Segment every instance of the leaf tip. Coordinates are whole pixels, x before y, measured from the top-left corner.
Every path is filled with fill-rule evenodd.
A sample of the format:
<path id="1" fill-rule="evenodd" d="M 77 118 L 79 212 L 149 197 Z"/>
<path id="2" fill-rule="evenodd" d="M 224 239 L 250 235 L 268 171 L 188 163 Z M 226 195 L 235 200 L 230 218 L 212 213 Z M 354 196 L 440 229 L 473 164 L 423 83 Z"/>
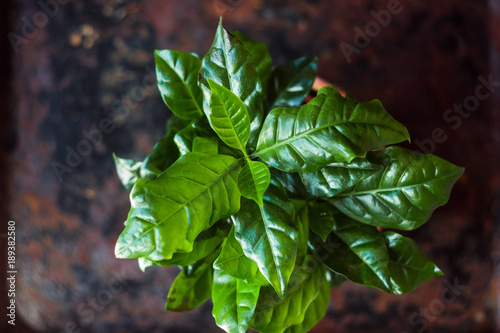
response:
<path id="1" fill-rule="evenodd" d="M 209 84 L 211 92 L 214 92 L 215 88 L 219 85 L 212 80 L 213 79 L 207 78 L 206 79 L 208 84 Z"/>
<path id="2" fill-rule="evenodd" d="M 443 276 L 445 275 L 443 271 L 436 265 L 435 264 L 434 274 L 435 272 L 436 276 Z"/>
<path id="3" fill-rule="evenodd" d="M 278 296 L 281 300 L 284 300 L 285 296 L 285 289 L 286 287 L 282 285 L 280 285 L 280 288 L 276 289 L 275 290 Z"/>
<path id="4" fill-rule="evenodd" d="M 404 135 L 406 140 L 410 143 L 411 143 L 411 140 L 409 132 L 407 128 L 405 127 L 407 126 L 402 125 L 404 129 Z"/>
<path id="5" fill-rule="evenodd" d="M 132 258 L 132 253 L 128 247 L 127 245 L 123 244 L 118 240 L 115 247 L 115 257 L 119 259 L 128 259 Z"/>

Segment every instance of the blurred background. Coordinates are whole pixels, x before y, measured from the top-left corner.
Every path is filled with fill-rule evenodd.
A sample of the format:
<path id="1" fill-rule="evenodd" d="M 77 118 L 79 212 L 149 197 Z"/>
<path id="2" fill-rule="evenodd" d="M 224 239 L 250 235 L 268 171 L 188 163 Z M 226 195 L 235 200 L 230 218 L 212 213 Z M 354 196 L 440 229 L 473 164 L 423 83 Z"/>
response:
<path id="1" fill-rule="evenodd" d="M 127 158 L 143 159 L 164 132 L 164 123 L 170 114 L 156 89 L 153 50 L 166 48 L 204 54 L 211 45 L 220 15 L 227 30 L 239 30 L 267 44 L 276 65 L 309 54 L 319 55 L 319 75 L 364 101 L 378 98 L 395 118 L 407 126 L 413 139 L 410 148 L 438 155 L 467 169 L 453 191 L 448 205 L 438 209 L 426 225 L 409 233 L 445 273 L 406 295 L 395 296 L 349 283 L 333 290 L 329 311 L 313 332 L 497 332 L 498 322 L 500 235 L 500 0 L 452 0 L 430 1 L 392 0 L 270 0 L 141 1 L 137 0 L 2 0 L 0 4 L 2 38 L 0 96 L 2 108 L 0 124 L 1 151 L 0 172 L 1 259 L 3 275 L 7 273 L 6 236 L 8 220 L 16 221 L 16 327 L 6 324 L 7 284 L 1 284 L 1 332 L 221 332 L 214 323 L 209 302 L 189 313 L 166 313 L 163 306 L 177 269 L 152 267 L 142 274 L 135 260 L 114 259 L 114 245 L 129 211 L 128 192 L 122 187 L 115 172 L 111 152 Z"/>

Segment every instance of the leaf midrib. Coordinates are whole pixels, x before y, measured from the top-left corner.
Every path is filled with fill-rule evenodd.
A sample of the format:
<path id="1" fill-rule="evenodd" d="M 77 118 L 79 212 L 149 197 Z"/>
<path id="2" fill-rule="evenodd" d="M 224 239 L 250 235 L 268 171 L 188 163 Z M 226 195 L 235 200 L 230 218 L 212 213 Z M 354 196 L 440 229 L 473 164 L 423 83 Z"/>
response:
<path id="1" fill-rule="evenodd" d="M 342 124 L 351 123 L 361 125 L 375 125 L 380 127 L 384 127 L 392 130 L 396 130 L 391 127 L 386 125 L 381 124 L 377 124 L 366 122 L 355 122 L 344 120 L 343 121 L 335 122 L 324 125 L 318 127 L 314 127 L 301 133 L 298 135 L 294 135 L 280 142 L 276 143 L 276 142 L 272 145 L 265 148 L 257 151 L 250 155 L 251 158 L 255 158 L 260 156 L 264 154 L 269 150 L 274 150 L 281 146 L 291 144 L 289 143 L 309 135 L 311 133 L 322 130 L 329 127 L 335 127 Z M 295 117 L 294 125 L 297 119 Z"/>
<path id="2" fill-rule="evenodd" d="M 283 299 L 275 300 L 275 304 L 271 304 L 270 306 L 259 308 L 258 314 L 272 308 L 273 313 L 278 305 L 279 306 L 287 302 L 290 304 L 292 298 L 295 294 L 301 292 L 303 297 L 305 284 L 315 277 L 313 275 L 317 273 L 318 265 L 312 272 L 308 273 L 306 279 L 302 280 L 299 287 L 294 287 L 294 289 L 286 295 Z M 315 296 L 311 298 L 307 307 L 311 304 L 320 292 L 319 288 L 316 292 Z M 291 323 L 288 327 L 293 326 Z M 271 324 L 269 322 L 266 326 Z M 283 319 L 285 321 L 287 317 Z M 302 301 L 301 304 L 302 306 Z"/>
<path id="3" fill-rule="evenodd" d="M 357 252 L 353 250 L 349 243 L 343 239 L 335 229 L 333 231 L 336 236 L 347 246 L 349 250 L 353 253 L 366 265 L 370 268 L 370 269 L 375 275 L 389 291 L 390 290 L 392 289 L 392 286 L 389 287 L 385 285 L 384 281 L 382 280 L 378 274 L 379 272 L 376 271 L 372 265 L 371 265 L 360 256 Z M 387 269 L 389 268 L 387 267 L 386 267 Z M 390 279 L 389 282 L 390 284 Z"/>
<path id="4" fill-rule="evenodd" d="M 275 249 L 272 245 L 270 239 L 270 232 L 267 226 L 266 220 L 264 216 L 263 208 L 264 204 L 263 206 L 258 205 L 260 214 L 261 216 L 262 222 L 264 226 L 267 242 L 270 248 L 273 260 L 274 263 L 276 267 L 276 271 L 278 275 L 278 279 L 280 276 L 280 270 L 278 269 L 280 266 L 275 255 L 274 250 Z M 281 288 L 281 281 L 279 281 L 280 285 L 280 290 Z M 283 293 L 284 295 L 284 290 Z"/>
<path id="5" fill-rule="evenodd" d="M 203 115 L 203 111 L 200 107 L 197 100 L 193 94 L 186 81 L 184 81 L 181 77 L 175 70 L 167 61 L 160 57 L 160 59 L 170 66 L 170 68 L 175 75 L 179 80 L 179 81 L 183 83 L 186 88 L 187 92 L 194 102 L 194 103 L 196 106 L 196 108 L 200 115 Z M 162 79 L 160 79 L 164 82 L 166 82 L 166 80 Z"/>
<path id="6" fill-rule="evenodd" d="M 217 90 L 213 90 L 212 93 L 216 93 L 218 97 L 222 102 L 221 106 L 224 111 L 224 117 L 220 117 L 218 118 L 223 118 L 227 117 L 229 120 L 233 134 L 233 137 L 237 139 L 236 140 L 238 143 L 238 149 L 243 153 L 246 158 L 247 154 L 245 146 L 241 140 L 240 136 L 238 135 L 238 131 L 236 130 L 235 125 L 232 120 L 231 113 L 230 115 L 229 110 L 224 100 L 221 95 Z M 242 118 L 238 123 L 242 121 L 244 121 Z M 249 112 L 245 109 L 244 111 L 248 113 Z M 236 111 L 235 116 L 237 113 Z M 244 107 L 244 102 L 243 105 Z"/>
<path id="7" fill-rule="evenodd" d="M 336 196 L 338 197 L 347 197 L 367 195 L 373 194 L 372 195 L 382 192 L 402 191 L 404 189 L 415 188 L 413 187 L 427 186 L 431 183 L 437 181 L 451 177 L 454 174 L 449 174 L 451 175 L 445 175 L 441 177 L 431 179 L 430 181 L 424 183 L 420 183 L 404 186 L 398 187 L 384 188 L 380 188 L 371 190 L 361 191 L 358 192 L 354 191 L 346 193 L 341 193 Z"/>
<path id="8" fill-rule="evenodd" d="M 434 270 L 431 271 L 422 269 L 419 267 L 417 267 L 402 263 L 397 261 L 391 260 L 389 260 L 389 263 L 392 263 L 399 266 L 402 266 L 406 268 L 412 269 L 417 271 L 422 272 L 434 273 Z"/>
<path id="9" fill-rule="evenodd" d="M 221 26 L 220 40 L 221 42 L 221 48 L 223 52 L 224 58 L 224 62 L 225 72 L 227 75 L 228 82 L 230 91 L 233 92 L 232 76 L 229 70 L 228 65 L 228 60 L 229 58 L 228 51 L 226 48 L 225 38 L 224 33 L 225 33 L 224 28 L 223 30 Z M 230 38 L 228 33 L 228 39 Z"/>
<path id="10" fill-rule="evenodd" d="M 241 257 L 245 255 L 243 254 L 238 254 L 237 256 L 231 257 L 227 259 L 223 260 L 217 260 L 217 267 L 218 267 L 223 264 L 225 264 L 229 262 L 237 260 Z"/>

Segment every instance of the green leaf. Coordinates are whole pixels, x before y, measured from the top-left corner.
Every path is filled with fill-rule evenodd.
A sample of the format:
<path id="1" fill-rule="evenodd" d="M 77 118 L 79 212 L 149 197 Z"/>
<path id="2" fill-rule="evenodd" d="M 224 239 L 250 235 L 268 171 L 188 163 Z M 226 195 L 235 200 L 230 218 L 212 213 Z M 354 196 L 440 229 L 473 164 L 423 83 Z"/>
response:
<path id="1" fill-rule="evenodd" d="M 230 333 L 245 333 L 249 324 L 248 324 L 254 313 L 259 295 L 260 287 L 255 285 L 248 284 L 242 280 L 233 277 L 220 270 L 215 270 L 212 290 L 213 306 L 213 315 L 218 326 Z"/>
<path id="2" fill-rule="evenodd" d="M 176 145 L 179 150 L 181 156 L 193 151 L 194 141 L 196 137 L 201 137 L 212 138 L 216 136 L 208 123 L 208 121 L 205 117 L 197 121 L 191 123 L 181 130 L 176 133 L 174 137 L 174 141 Z"/>
<path id="3" fill-rule="evenodd" d="M 305 188 L 300 177 L 301 173 L 297 172 L 284 172 L 272 167 L 270 169 L 272 178 L 280 182 L 287 192 L 288 197 L 294 200 L 303 201 L 301 200 L 311 201 L 316 198 L 309 194 Z"/>
<path id="4" fill-rule="evenodd" d="M 238 31 L 233 31 L 230 33 L 240 41 L 251 56 L 256 67 L 256 70 L 263 88 L 264 88 L 264 92 L 268 90 L 266 88 L 269 80 L 272 70 L 272 59 L 267 47 L 264 43 L 256 41 Z"/>
<path id="5" fill-rule="evenodd" d="M 212 128 L 216 132 L 220 139 L 230 147 L 241 150 L 246 155 L 246 147 L 250 134 L 250 119 L 246 108 L 242 101 L 233 93 L 229 90 L 207 78 L 211 91 L 211 95 L 209 105 L 209 109 L 205 109 L 205 112 Z"/>
<path id="6" fill-rule="evenodd" d="M 203 260 L 201 264 L 188 276 L 182 271 L 178 275 L 171 287 L 168 296 L 166 306 L 166 310 L 171 311 L 188 311 L 197 307 L 209 299 L 212 291 L 213 271 L 212 264 L 219 251 L 216 251 Z"/>
<path id="7" fill-rule="evenodd" d="M 294 223 L 294 208 L 281 185 L 271 180 L 271 184 L 264 195 L 262 207 L 253 201 L 242 198 L 240 211 L 232 217 L 235 225 L 235 234 L 246 256 L 250 258 L 258 265 L 259 269 L 280 296 L 284 295 L 286 286 L 294 267 L 299 239 L 296 227 Z"/>
<path id="8" fill-rule="evenodd" d="M 157 264 L 153 261 L 149 259 L 148 259 L 145 257 L 141 257 L 139 258 L 138 259 L 138 263 L 139 267 L 143 273 L 144 271 L 145 273 L 146 268 L 151 267 Z"/>
<path id="9" fill-rule="evenodd" d="M 406 128 L 389 115 L 378 100 L 362 103 L 346 99 L 333 87 L 324 87 L 318 92 L 318 96 L 305 105 L 293 108 L 274 108 L 267 117 L 260 134 L 256 152 L 252 154 L 252 158 L 257 157 L 276 168 L 286 172 L 315 172 L 327 165 L 334 162 L 350 162 L 357 157 L 364 157 L 368 151 L 409 139 Z"/>
<path id="10" fill-rule="evenodd" d="M 202 137 L 195 137 L 193 143 L 193 149 L 192 147 L 193 152 L 216 154 L 218 153 L 218 141 L 215 137 L 210 138 Z"/>
<path id="11" fill-rule="evenodd" d="M 166 310 L 171 311 L 189 311 L 199 306 L 209 299 L 211 295 L 213 268 L 209 265 L 205 265 L 197 269 L 189 278 L 181 271 L 178 275 L 173 284 L 168 295 L 166 306 Z"/>
<path id="12" fill-rule="evenodd" d="M 197 262 L 206 257 L 218 247 L 219 247 L 224 240 L 229 230 L 226 226 L 228 224 L 223 221 L 220 221 L 208 229 L 200 233 L 193 243 L 193 250 L 189 252 L 176 252 L 173 254 L 171 259 L 165 260 L 153 261 L 143 257 L 139 258 L 139 265 L 143 271 L 149 266 L 158 265 L 165 267 L 177 265 L 178 266 L 188 266 L 193 265 Z"/>
<path id="13" fill-rule="evenodd" d="M 328 236 L 334 228 L 335 224 L 334 212 L 335 212 L 333 207 L 327 203 L 323 202 L 319 202 L 317 203 L 313 203 L 309 213 L 309 223 L 310 227 L 313 232 L 321 237 L 324 242 L 326 242 Z"/>
<path id="14" fill-rule="evenodd" d="M 218 138 L 216 134 L 210 126 L 206 117 L 203 118 L 195 122 L 191 123 L 183 129 L 176 133 L 174 137 L 174 141 L 179 150 L 180 154 L 184 155 L 190 152 L 193 152 L 194 146 L 194 142 L 197 137 L 213 139 L 217 139 L 218 143 L 218 153 L 222 155 L 226 155 L 236 157 L 234 158 L 239 158 L 243 156 L 240 151 L 229 147 L 225 144 Z"/>
<path id="15" fill-rule="evenodd" d="M 376 163 L 383 164 L 384 168 L 376 174 L 358 183 L 352 190 L 343 192 L 329 201 L 347 215 L 361 222 L 384 228 L 392 228 L 406 230 L 411 230 L 420 226 L 428 220 L 435 208 L 444 204 L 448 201 L 451 189 L 455 182 L 460 178 L 464 169 L 456 166 L 436 156 L 420 154 L 400 147 L 389 147 L 381 151 L 373 152 L 369 159 Z"/>
<path id="16" fill-rule="evenodd" d="M 318 171 L 313 173 L 290 173 L 278 172 L 280 181 L 293 196 L 302 199 L 324 199 L 329 198 L 350 188 L 366 178 L 381 170 L 382 166 L 374 164 L 365 159 L 357 158 L 348 163 L 346 162 L 338 162 L 329 164 Z"/>
<path id="17" fill-rule="evenodd" d="M 230 90 L 244 102 L 250 118 L 251 128 L 249 147 L 253 147 L 256 141 L 263 117 L 262 104 L 263 100 L 262 89 L 256 69 L 255 65 L 250 55 L 241 42 L 222 27 L 222 23 L 220 23 L 216 33 L 213 45 L 205 56 L 200 71 L 201 76 L 200 81 L 200 86 L 204 94 L 204 109 L 208 109 L 211 92 L 207 79 L 211 79 L 216 83 Z"/>
<path id="18" fill-rule="evenodd" d="M 299 241 L 297 253 L 297 257 L 300 258 L 304 257 L 307 253 L 308 249 L 309 229 L 309 219 L 308 215 L 309 211 L 307 204 L 299 209 L 295 204 L 296 214 L 296 223 L 298 227 Z"/>
<path id="19" fill-rule="evenodd" d="M 389 293 L 392 291 L 388 266 L 389 260 L 389 255 L 384 236 L 373 227 L 360 223 L 340 214 L 335 216 L 335 223 L 333 231 L 329 236 L 326 242 L 322 242 L 319 237 L 310 241 L 316 258 L 324 263 L 326 267 L 344 276 L 353 282 L 370 287 L 374 287 Z"/>
<path id="20" fill-rule="evenodd" d="M 240 32 L 229 33 L 222 28 L 222 18 L 211 47 L 205 57 L 178 51 L 164 50 L 155 52 L 158 85 L 162 98 L 173 113 L 167 124 L 167 134 L 157 142 L 149 155 L 141 162 L 113 156 L 120 179 L 130 190 L 131 210 L 116 244 L 115 255 L 119 258 L 137 258 L 141 271 L 153 265 L 178 266 L 181 270 L 170 289 L 166 310 L 183 311 L 195 308 L 213 296 L 213 317 L 218 325 L 228 332 L 241 333 L 254 329 L 264 333 L 307 332 L 326 314 L 331 289 L 347 280 L 395 294 L 411 292 L 421 284 L 442 273 L 412 240 L 392 231 L 380 232 L 380 228 L 412 230 L 426 222 L 437 207 L 447 202 L 452 187 L 464 170 L 433 155 L 423 155 L 390 145 L 410 139 L 406 128 L 389 115 L 378 99 L 362 104 L 348 93 L 344 96 L 334 87 L 323 87 L 311 101 L 303 105 L 311 90 L 317 73 L 318 57 L 303 57 L 274 68 L 267 47 Z"/>
<path id="21" fill-rule="evenodd" d="M 266 165 L 258 161 L 254 161 L 248 160 L 247 164 L 242 168 L 238 177 L 238 186 L 242 196 L 255 201 L 259 206 L 263 205 L 263 198 L 264 194 L 268 187 L 270 183 L 271 175 L 269 170 Z"/>
<path id="22" fill-rule="evenodd" d="M 389 269 L 394 293 L 401 294 L 411 292 L 421 284 L 436 276 L 443 275 L 442 271 L 430 260 L 414 241 L 395 232 L 385 232 L 385 236 L 388 244 L 390 260 L 389 265 Z"/>
<path id="23" fill-rule="evenodd" d="M 308 308 L 313 302 L 322 288 L 323 284 L 327 284 L 323 265 L 310 256 L 306 256 L 303 264 L 294 271 L 290 279 L 285 296 L 282 300 L 276 295 L 272 287 L 262 287 L 260 293 L 254 316 L 250 323 L 250 327 L 260 332 L 283 332 L 287 327 L 304 322 L 305 313 Z"/>
<path id="24" fill-rule="evenodd" d="M 202 106 L 203 97 L 201 90 L 198 85 L 198 73 L 201 67 L 202 62 L 199 58 L 189 53 L 179 51 L 167 50 L 155 50 L 156 70 L 159 89 L 163 99 L 171 111 L 180 118 L 187 120 L 197 120 L 203 115 Z"/>
<path id="25" fill-rule="evenodd" d="M 128 190 L 130 190 L 136 182 L 141 176 L 140 172 L 141 170 L 142 162 L 118 157 L 114 152 L 113 157 L 115 163 L 115 167 L 119 178 L 124 187 Z"/>
<path id="26" fill-rule="evenodd" d="M 214 263 L 214 268 L 243 281 L 249 284 L 258 285 L 264 285 L 268 284 L 267 280 L 260 272 L 256 263 L 248 257 L 246 257 L 240 244 L 235 237 L 234 230 L 234 226 L 230 232 L 219 256 Z"/>
<path id="27" fill-rule="evenodd" d="M 131 210 L 127 220 L 125 229 L 118 239 L 115 250 L 116 258 L 136 258 L 146 256 L 152 260 L 171 259 L 174 252 L 192 252 L 194 239 L 203 231 L 207 229 L 217 221 L 239 212 L 240 195 L 236 182 L 236 177 L 240 169 L 240 161 L 228 156 L 197 153 L 188 153 L 180 158 L 169 168 L 154 180 L 138 180 L 131 192 Z"/>
<path id="28" fill-rule="evenodd" d="M 274 69 L 271 75 L 266 104 L 267 106 L 265 110 L 271 110 L 277 107 L 293 107 L 300 106 L 311 90 L 317 74 L 317 64 L 318 58 L 310 56 L 308 57 L 302 57 L 279 66 Z"/>
<path id="29" fill-rule="evenodd" d="M 301 323 L 297 323 L 292 326 L 288 327 L 285 331 L 287 333 L 302 333 L 307 332 L 311 329 L 323 318 L 327 311 L 330 299 L 330 289 L 328 281 L 323 281 L 319 290 L 318 294 L 305 311 L 304 315 L 304 319 Z"/>

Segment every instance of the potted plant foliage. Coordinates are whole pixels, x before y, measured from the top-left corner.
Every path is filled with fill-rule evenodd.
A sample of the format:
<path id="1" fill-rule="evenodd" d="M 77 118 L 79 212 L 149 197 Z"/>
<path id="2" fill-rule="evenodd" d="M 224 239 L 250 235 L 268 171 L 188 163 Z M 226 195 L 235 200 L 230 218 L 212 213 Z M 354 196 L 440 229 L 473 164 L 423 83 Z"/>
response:
<path id="1" fill-rule="evenodd" d="M 436 156 L 418 153 L 393 145 L 410 139 L 407 129 L 386 112 L 380 101 L 360 102 L 348 94 L 344 96 L 334 87 L 322 87 L 309 102 L 304 103 L 316 77 L 317 57 L 303 57 L 274 68 L 267 47 L 237 31 L 227 32 L 220 23 L 212 46 L 205 56 L 173 50 L 155 51 L 158 86 L 164 101 L 174 115 L 168 120 L 166 133 L 143 162 L 114 157 L 118 174 L 125 187 L 130 190 L 131 209 L 122 232 L 117 241 L 115 254 L 119 258 L 137 259 L 142 270 L 152 265 L 177 266 L 181 269 L 170 290 L 166 305 L 167 310 L 184 311 L 192 309 L 212 298 L 215 323 L 228 332 L 245 332 L 249 327 L 261 332 L 307 332 L 325 315 L 329 301 L 331 289 L 346 280 L 395 294 L 409 293 L 422 283 L 442 273 L 412 240 L 399 234 L 396 230 L 414 230 L 427 221 L 435 208 L 446 203 L 453 185 L 463 173 L 462 169 Z"/>

